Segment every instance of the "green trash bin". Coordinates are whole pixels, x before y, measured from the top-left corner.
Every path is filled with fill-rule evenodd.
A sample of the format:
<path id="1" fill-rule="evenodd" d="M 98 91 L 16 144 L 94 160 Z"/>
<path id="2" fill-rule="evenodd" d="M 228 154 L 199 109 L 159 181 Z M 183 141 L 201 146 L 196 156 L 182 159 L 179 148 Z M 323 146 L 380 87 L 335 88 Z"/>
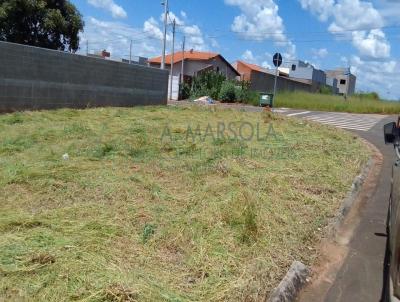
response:
<path id="1" fill-rule="evenodd" d="M 273 94 L 269 94 L 265 93 L 260 95 L 260 106 L 263 107 L 267 107 L 267 106 L 272 108 L 273 102 Z"/>

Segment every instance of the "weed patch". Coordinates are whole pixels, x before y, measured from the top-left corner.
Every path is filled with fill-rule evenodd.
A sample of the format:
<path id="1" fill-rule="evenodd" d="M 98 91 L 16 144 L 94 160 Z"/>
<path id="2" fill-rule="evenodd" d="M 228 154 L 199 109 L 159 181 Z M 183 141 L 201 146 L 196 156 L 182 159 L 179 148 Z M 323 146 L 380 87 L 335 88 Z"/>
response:
<path id="1" fill-rule="evenodd" d="M 315 250 L 307 248 L 316 246 L 329 219 L 337 211 L 353 180 L 369 156 L 361 142 L 354 136 L 340 130 L 268 114 L 197 108 L 138 107 L 134 108 L 102 108 L 82 110 L 59 110 L 9 114 L 0 117 L 0 300 L 61 301 L 263 301 L 266 295 L 280 280 L 294 258 L 311 264 L 317 256 Z M 223 132 L 224 136 L 208 136 L 204 139 L 186 140 L 188 125 L 199 126 L 202 138 L 208 130 L 214 133 Z M 217 127 L 232 124 L 238 134 L 241 125 L 246 124 L 241 133 L 249 140 L 230 139 L 226 130 Z M 263 140 L 251 135 L 251 125 L 260 128 Z M 172 139 L 161 139 L 166 124 L 170 128 Z"/>

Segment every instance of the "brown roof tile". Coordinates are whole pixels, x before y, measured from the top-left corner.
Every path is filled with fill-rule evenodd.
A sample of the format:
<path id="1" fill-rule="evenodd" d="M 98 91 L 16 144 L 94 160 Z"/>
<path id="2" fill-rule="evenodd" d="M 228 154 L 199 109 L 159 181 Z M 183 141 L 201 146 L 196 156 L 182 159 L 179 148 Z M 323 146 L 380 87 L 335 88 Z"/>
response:
<path id="1" fill-rule="evenodd" d="M 211 52 L 188 51 L 187 51 L 185 51 L 184 54 L 184 59 L 187 60 L 209 60 L 219 56 L 219 54 Z M 174 64 L 179 62 L 182 61 L 183 57 L 183 51 L 174 53 Z M 149 63 L 160 64 L 161 64 L 161 56 L 153 58 L 152 58 L 148 60 Z M 166 55 L 165 63 L 169 65 L 171 62 L 171 54 L 167 54 L 169 55 Z"/>

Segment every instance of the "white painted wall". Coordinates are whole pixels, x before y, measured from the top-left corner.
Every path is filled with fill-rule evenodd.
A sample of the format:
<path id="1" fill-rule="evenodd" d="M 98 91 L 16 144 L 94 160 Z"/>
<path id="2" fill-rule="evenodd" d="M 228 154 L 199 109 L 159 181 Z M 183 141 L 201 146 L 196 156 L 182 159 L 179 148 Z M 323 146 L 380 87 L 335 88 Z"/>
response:
<path id="1" fill-rule="evenodd" d="M 173 76 L 172 79 L 172 100 L 178 100 L 179 96 L 179 87 L 180 77 L 178 76 Z M 170 95 L 170 90 L 171 76 L 169 76 L 168 94 L 168 99 Z"/>

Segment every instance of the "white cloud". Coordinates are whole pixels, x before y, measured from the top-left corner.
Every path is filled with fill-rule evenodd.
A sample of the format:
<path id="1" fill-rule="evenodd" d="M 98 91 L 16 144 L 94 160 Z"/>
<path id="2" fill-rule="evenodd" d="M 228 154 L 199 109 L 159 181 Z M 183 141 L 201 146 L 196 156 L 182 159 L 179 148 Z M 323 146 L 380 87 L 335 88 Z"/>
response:
<path id="1" fill-rule="evenodd" d="M 143 28 L 135 28 L 120 22 L 116 22 L 102 21 L 92 17 L 90 17 L 85 19 L 85 27 L 84 31 L 81 35 L 81 47 L 80 52 L 86 52 L 86 43 L 88 42 L 90 52 L 99 51 L 105 49 L 110 52 L 112 57 L 121 59 L 122 58 L 129 59 L 130 44 L 130 40 L 133 39 L 132 56 L 142 56 L 146 57 L 159 55 L 161 47 L 161 41 L 155 37 L 148 37 L 149 33 L 145 33 Z"/>
<path id="2" fill-rule="evenodd" d="M 325 58 L 328 54 L 329 53 L 327 49 L 326 48 L 314 49 L 313 47 L 312 52 L 315 58 Z"/>
<path id="3" fill-rule="evenodd" d="M 384 19 L 380 13 L 371 2 L 356 0 L 339 0 L 335 1 L 327 0 L 299 0 L 303 8 L 308 10 L 313 14 L 318 16 L 321 21 L 331 20 L 328 30 L 333 34 L 339 37 L 349 38 L 352 42 L 352 44 L 358 51 L 361 56 L 376 59 L 389 58 L 391 47 L 383 31 L 378 29 L 385 25 Z"/>
<path id="4" fill-rule="evenodd" d="M 251 63 L 256 63 L 257 60 L 256 59 L 251 50 L 247 50 L 242 54 L 241 58 L 245 61 Z"/>
<path id="5" fill-rule="evenodd" d="M 334 5 L 334 0 L 300 0 L 301 5 L 303 9 L 310 10 L 313 14 L 318 16 L 321 21 L 326 21 L 328 18 L 332 13 L 332 9 Z"/>
<path id="6" fill-rule="evenodd" d="M 156 20 L 152 17 L 150 18 L 144 22 L 144 27 L 143 25 L 144 30 L 149 36 L 154 37 L 161 40 L 162 38 L 163 40 L 163 33 L 159 27 L 159 26 Z"/>
<path id="7" fill-rule="evenodd" d="M 386 38 L 384 33 L 379 29 L 375 29 L 368 32 L 368 35 L 366 31 L 358 31 L 352 32 L 353 40 L 353 44 L 359 51 L 362 56 L 382 59 L 389 58 L 390 56 L 391 47 Z"/>
<path id="8" fill-rule="evenodd" d="M 241 55 L 241 59 L 246 62 L 249 63 L 258 65 L 264 68 L 271 69 L 271 67 L 270 63 L 272 63 L 272 55 L 269 53 L 265 53 L 261 55 L 254 55 L 252 51 L 251 50 L 247 50 Z"/>
<path id="9" fill-rule="evenodd" d="M 181 11 L 180 14 L 182 17 L 182 18 L 186 19 L 187 17 L 187 13 L 185 11 Z"/>
<path id="10" fill-rule="evenodd" d="M 88 3 L 95 7 L 100 8 L 101 8 L 110 12 L 114 18 L 126 18 L 127 14 L 125 10 L 120 6 L 116 4 L 113 0 L 88 0 Z"/>
<path id="11" fill-rule="evenodd" d="M 374 5 L 386 22 L 387 23 L 392 23 L 399 24 L 400 1 L 394 0 L 373 0 L 374 4 Z"/>
<path id="12" fill-rule="evenodd" d="M 333 7 L 332 13 L 333 11 L 334 22 L 331 24 L 330 29 L 332 31 L 349 30 L 361 30 L 377 28 L 384 26 L 384 21 L 382 17 L 378 11 L 374 7 L 372 3 L 362 1 L 358 0 L 339 0 Z"/>
<path id="13" fill-rule="evenodd" d="M 89 49 L 91 53 L 105 49 L 110 52 L 112 57 L 129 59 L 130 45 L 132 38 L 132 56 L 138 56 L 151 57 L 160 55 L 162 47 L 163 31 L 162 23 L 151 17 L 145 21 L 142 28 L 136 28 L 124 23 L 115 21 L 103 21 L 90 17 L 85 19 L 85 26 L 84 31 L 81 35 L 81 53 L 86 52 L 86 43 L 89 42 Z M 181 25 L 177 27 L 178 34 L 184 33 L 186 37 L 186 49 L 209 50 L 208 41 L 215 47 L 219 43 L 214 39 L 206 39 L 201 30 L 197 25 L 188 25 L 180 19 L 179 21 Z M 167 52 L 171 50 L 172 33 L 169 27 L 167 35 Z M 180 43 L 178 35 L 175 44 L 175 50 L 180 49 Z"/>
<path id="14" fill-rule="evenodd" d="M 209 47 L 203 34 L 199 26 L 195 25 L 188 25 L 186 22 L 187 16 L 185 12 L 180 13 L 183 19 L 179 18 L 173 11 L 169 12 L 168 20 L 169 22 L 175 20 L 177 27 L 177 32 L 182 32 L 186 37 L 186 49 L 204 50 L 208 50 Z M 162 13 L 159 19 L 161 23 L 158 23 L 153 17 L 146 21 L 146 22 L 151 20 L 151 26 L 154 27 L 154 31 L 158 31 L 161 32 L 162 24 L 164 20 L 164 13 Z M 216 45 L 216 41 L 214 38 L 213 41 L 210 41 L 212 45 Z"/>
<path id="15" fill-rule="evenodd" d="M 210 38 L 210 40 L 211 46 L 215 49 L 220 48 L 220 46 L 218 42 L 215 38 Z"/>
<path id="16" fill-rule="evenodd" d="M 261 66 L 264 68 L 268 69 L 272 69 L 272 67 L 269 63 L 268 61 L 265 61 L 261 63 Z"/>
<path id="17" fill-rule="evenodd" d="M 184 21 L 182 20 L 176 15 L 175 15 L 172 11 L 168 13 L 168 17 L 167 19 L 168 23 L 172 23 L 172 22 L 174 19 L 176 23 L 179 27 L 180 26 L 184 25 Z M 164 21 L 164 14 L 163 12 L 160 16 L 159 20 L 163 23 Z"/>
<path id="18" fill-rule="evenodd" d="M 260 41 L 263 41 L 269 39 L 274 41 L 279 46 L 288 48 L 287 52 L 293 57 L 295 50 L 295 46 L 287 37 L 284 32 L 285 28 L 282 19 L 279 15 L 279 6 L 272 0 L 225 0 L 226 4 L 239 7 L 241 11 L 241 14 L 235 17 L 231 26 L 231 29 L 245 39 Z"/>
<path id="19" fill-rule="evenodd" d="M 357 89 L 364 91 L 376 91 L 383 97 L 389 99 L 400 99 L 400 87 L 392 84 L 395 83 L 400 82 L 400 73 L 399 69 L 400 65 L 396 60 L 379 61 L 375 60 L 364 61 L 360 56 L 352 56 L 349 58 L 342 58 L 343 61 L 347 61 L 351 65 L 351 70 L 357 77 Z"/>

